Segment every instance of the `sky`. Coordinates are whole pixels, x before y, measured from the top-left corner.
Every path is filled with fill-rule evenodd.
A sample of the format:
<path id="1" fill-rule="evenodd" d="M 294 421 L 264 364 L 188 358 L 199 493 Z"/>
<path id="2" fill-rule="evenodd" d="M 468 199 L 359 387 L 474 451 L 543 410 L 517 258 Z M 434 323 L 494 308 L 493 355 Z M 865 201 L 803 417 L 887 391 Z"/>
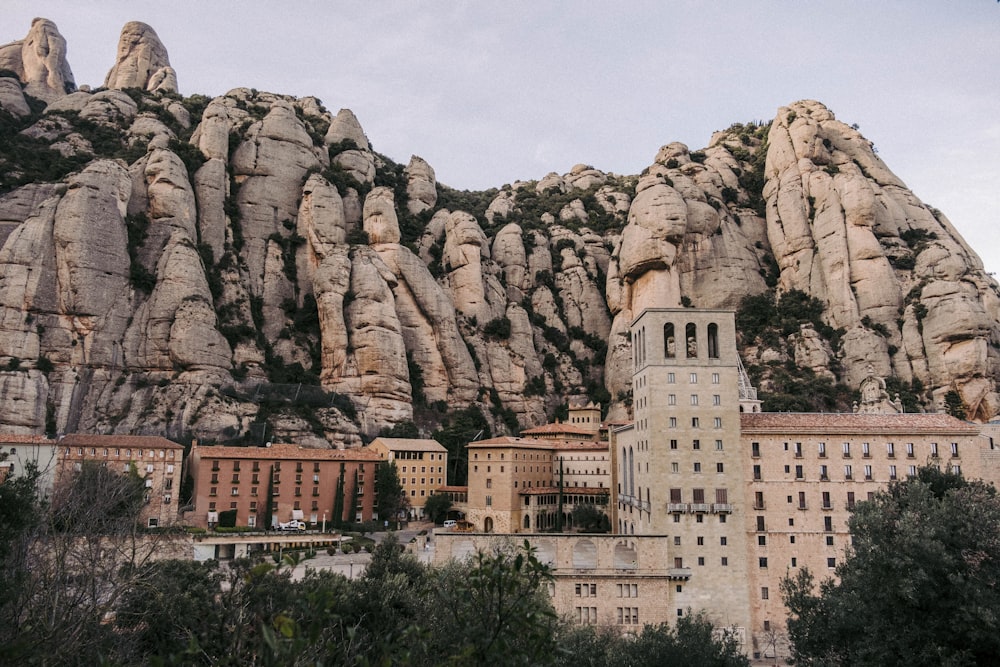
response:
<path id="1" fill-rule="evenodd" d="M 237 86 L 320 99 L 330 111 L 351 108 L 377 151 L 404 165 L 414 153 L 429 161 L 441 183 L 460 189 L 482 189 L 568 171 L 578 162 L 618 174 L 636 174 L 651 164 L 659 146 L 679 140 L 694 150 L 708 145 L 712 133 L 736 122 L 773 119 L 780 107 L 801 99 L 819 99 L 845 123 L 857 123 L 887 164 L 921 200 L 942 210 L 993 273 L 1000 270 L 1000 3 L 994 0 L 824 1 L 779 0 L 599 2 L 590 0 L 474 2 L 445 0 L 257 2 L 171 0 L 0 0 L 0 45 L 25 37 L 36 15 L 54 21 L 67 41 L 67 57 L 78 85 L 100 86 L 114 62 L 119 33 L 126 22 L 136 20 L 152 25 L 166 47 L 182 94 L 220 95 Z"/>

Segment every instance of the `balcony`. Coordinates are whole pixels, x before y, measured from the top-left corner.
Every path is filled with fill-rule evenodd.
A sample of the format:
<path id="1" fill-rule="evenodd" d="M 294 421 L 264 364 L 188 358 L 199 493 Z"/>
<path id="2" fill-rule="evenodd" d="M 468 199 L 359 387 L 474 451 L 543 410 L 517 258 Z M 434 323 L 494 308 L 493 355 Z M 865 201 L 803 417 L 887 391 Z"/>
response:
<path id="1" fill-rule="evenodd" d="M 716 503 L 712 505 L 712 511 L 715 513 L 732 513 L 733 509 L 732 504 L 726 503 Z"/>
<path id="2" fill-rule="evenodd" d="M 686 513 L 688 510 L 688 504 L 684 503 L 668 503 L 667 508 L 668 513 Z"/>
<path id="3" fill-rule="evenodd" d="M 673 580 L 688 580 L 691 578 L 692 572 L 690 568 L 683 568 L 685 567 L 678 568 L 669 568 L 667 572 L 668 579 Z"/>
<path id="4" fill-rule="evenodd" d="M 692 503 L 690 506 L 690 513 L 709 513 L 711 510 L 711 506 L 706 503 Z"/>

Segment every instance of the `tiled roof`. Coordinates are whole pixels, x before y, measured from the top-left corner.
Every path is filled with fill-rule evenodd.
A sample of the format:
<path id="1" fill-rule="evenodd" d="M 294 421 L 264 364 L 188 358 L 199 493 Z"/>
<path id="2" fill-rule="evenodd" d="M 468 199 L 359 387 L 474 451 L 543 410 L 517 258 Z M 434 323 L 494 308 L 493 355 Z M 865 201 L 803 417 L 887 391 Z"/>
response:
<path id="1" fill-rule="evenodd" d="M 471 442 L 467 446 L 467 448 L 492 448 L 503 447 L 533 449 L 554 449 L 555 441 L 550 440 L 504 436 L 484 440 Z"/>
<path id="2" fill-rule="evenodd" d="M 198 452 L 201 458 L 219 458 L 248 460 L 259 459 L 300 460 L 332 460 L 355 461 L 380 461 L 378 453 L 366 448 L 334 449 L 326 449 L 308 448 L 293 444 L 273 444 L 268 447 L 254 447 L 220 446 L 213 445 L 196 447 L 192 452 Z"/>
<path id="3" fill-rule="evenodd" d="M 120 447 L 179 449 L 184 449 L 181 445 L 160 436 L 112 435 L 77 434 L 67 434 L 58 441 L 61 446 Z"/>
<path id="4" fill-rule="evenodd" d="M 0 444 L 28 444 L 55 445 L 58 441 L 39 435 L 26 435 L 4 434 L 0 434 Z"/>
<path id="5" fill-rule="evenodd" d="M 741 413 L 741 429 L 743 433 L 762 433 L 775 432 L 832 434 L 839 433 L 891 433 L 895 434 L 922 433 L 942 433 L 970 435 L 978 434 L 980 429 L 978 425 L 965 422 L 946 414 L 908 413 L 900 414 L 812 413 Z"/>
<path id="6" fill-rule="evenodd" d="M 551 423 L 540 426 L 521 430 L 522 435 L 564 434 L 587 435 L 596 436 L 598 431 L 594 429 L 585 428 L 571 424 L 561 423 Z"/>
<path id="7" fill-rule="evenodd" d="M 378 437 L 372 442 L 379 442 L 384 443 L 387 448 L 392 451 L 424 451 L 447 452 L 446 448 L 435 440 L 431 439 L 418 439 Z"/>

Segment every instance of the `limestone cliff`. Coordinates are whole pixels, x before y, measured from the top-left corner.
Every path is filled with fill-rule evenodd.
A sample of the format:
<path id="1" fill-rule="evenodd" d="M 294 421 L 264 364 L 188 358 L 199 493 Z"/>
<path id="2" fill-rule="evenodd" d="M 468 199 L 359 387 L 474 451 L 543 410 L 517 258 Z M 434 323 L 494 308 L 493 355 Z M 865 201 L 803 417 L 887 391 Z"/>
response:
<path id="1" fill-rule="evenodd" d="M 404 166 L 373 150 L 358 118 L 347 108 L 331 114 L 319 101 L 238 88 L 213 99 L 180 97 L 165 48 L 148 25 L 128 23 L 104 91 L 76 91 L 65 58 L 65 44 L 52 22 L 38 20 L 25 40 L 0 48 L 0 66 L 18 77 L 0 77 L 0 104 L 16 126 L 11 151 L 0 162 L 0 430 L 21 433 L 82 431 L 146 433 L 224 441 L 290 439 L 317 446 L 351 446 L 393 424 L 412 420 L 428 431 L 469 405 L 482 409 L 494 430 L 511 432 L 547 421 L 569 397 L 586 395 L 609 406 L 613 417 L 626 417 L 630 406 L 628 322 L 647 306 L 749 309 L 747 296 L 808 299 L 817 312 L 788 321 L 782 338 L 744 331 L 742 353 L 768 392 L 790 368 L 855 390 L 871 368 L 912 391 L 915 409 L 939 409 L 956 394 L 972 418 L 986 419 L 1000 412 L 1000 290 L 942 213 L 922 204 L 880 160 L 867 140 L 816 101 L 783 106 L 771 124 L 736 125 L 715 134 L 703 151 L 667 143 L 640 176 L 616 176 L 587 165 L 484 192 L 458 192 L 439 183 L 431 165 L 415 155 Z M 40 38 L 57 47 L 38 60 Z"/>

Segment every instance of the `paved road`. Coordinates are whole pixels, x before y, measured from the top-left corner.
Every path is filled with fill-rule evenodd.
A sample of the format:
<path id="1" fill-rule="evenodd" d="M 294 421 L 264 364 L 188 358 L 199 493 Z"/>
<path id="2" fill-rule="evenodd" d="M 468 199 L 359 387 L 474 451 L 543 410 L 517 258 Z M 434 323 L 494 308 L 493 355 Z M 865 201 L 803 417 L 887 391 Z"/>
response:
<path id="1" fill-rule="evenodd" d="M 366 552 L 343 554 L 338 549 L 333 556 L 327 554 L 324 549 L 317 553 L 316 557 L 302 562 L 293 570 L 292 575 L 294 579 L 301 579 L 307 568 L 319 570 L 328 570 L 338 572 L 348 578 L 356 578 L 362 576 L 372 556 Z M 429 542 L 425 548 L 422 547 L 423 536 L 417 534 L 422 530 L 432 530 L 432 524 L 411 522 L 405 529 L 391 533 L 384 532 L 372 533 L 371 538 L 379 544 L 388 534 L 395 534 L 400 544 L 408 545 L 410 540 L 415 537 L 418 541 L 416 547 L 412 550 L 420 561 L 428 564 L 433 561 L 434 549 L 433 541 Z"/>

